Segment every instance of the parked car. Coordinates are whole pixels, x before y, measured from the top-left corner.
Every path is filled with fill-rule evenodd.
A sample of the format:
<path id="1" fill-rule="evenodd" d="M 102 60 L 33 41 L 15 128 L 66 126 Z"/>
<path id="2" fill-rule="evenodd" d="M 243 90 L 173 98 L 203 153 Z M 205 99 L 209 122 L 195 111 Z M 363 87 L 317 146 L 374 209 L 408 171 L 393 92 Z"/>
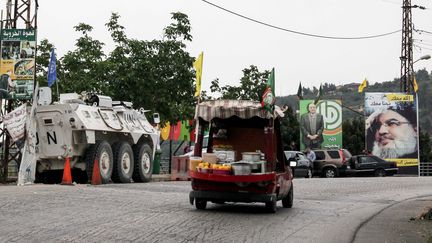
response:
<path id="1" fill-rule="evenodd" d="M 287 160 L 291 162 L 291 161 L 295 161 L 296 165 L 291 167 L 293 171 L 293 173 L 295 177 L 300 177 L 311 178 L 313 174 L 313 164 L 306 156 L 303 152 L 297 151 L 284 151 Z"/>
<path id="2" fill-rule="evenodd" d="M 367 174 L 376 176 L 380 177 L 388 175 L 391 176 L 399 172 L 397 166 L 395 162 L 389 162 L 382 159 L 376 156 L 370 155 L 356 155 L 358 156 L 353 156 L 349 159 L 347 167 L 346 173 L 350 175 L 363 174 L 363 175 Z"/>
<path id="3" fill-rule="evenodd" d="M 313 174 L 328 178 L 332 178 L 344 175 L 347 168 L 346 161 L 352 157 L 351 153 L 345 149 L 328 149 L 326 150 L 322 149 L 314 150 L 316 155 L 316 159 L 313 163 Z"/>

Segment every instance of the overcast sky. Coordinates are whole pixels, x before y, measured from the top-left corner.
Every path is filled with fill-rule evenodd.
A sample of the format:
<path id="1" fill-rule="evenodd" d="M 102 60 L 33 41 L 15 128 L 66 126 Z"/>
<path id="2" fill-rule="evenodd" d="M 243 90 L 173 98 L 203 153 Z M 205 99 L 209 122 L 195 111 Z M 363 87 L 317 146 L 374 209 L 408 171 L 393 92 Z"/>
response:
<path id="1" fill-rule="evenodd" d="M 47 39 L 56 46 L 59 57 L 74 49 L 75 41 L 79 36 L 72 28 L 81 22 L 94 26 L 93 37 L 105 43 L 107 55 L 114 46 L 105 25 L 113 11 L 121 15 L 120 23 L 125 27 L 128 37 L 144 40 L 161 39 L 163 28 L 171 22 L 170 13 L 179 11 L 188 15 L 192 26 L 193 41 L 187 44 L 187 49 L 192 56 L 197 56 L 200 51 L 204 51 L 203 80 L 203 90 L 209 90 L 211 80 L 219 77 L 221 84 L 238 85 L 244 68 L 255 65 L 261 70 L 268 70 L 275 66 L 276 76 L 276 96 L 296 94 L 300 80 L 305 87 L 319 86 L 320 83 L 329 82 L 337 84 L 360 83 L 365 77 L 372 83 L 392 80 L 400 75 L 401 33 L 373 39 L 359 40 L 335 40 L 315 38 L 282 31 L 258 24 L 223 11 L 200 0 L 73 0 L 39 0 L 38 23 L 38 39 Z M 260 21 L 286 29 L 324 36 L 353 37 L 376 35 L 391 32 L 402 28 L 402 0 L 265 0 L 207 0 L 213 3 L 230 10 Z M 428 0 L 412 0 L 412 4 L 422 5 L 430 9 L 412 9 L 415 28 L 432 32 L 432 2 Z M 414 34 L 415 44 L 422 40 L 422 49 L 414 48 L 414 60 L 426 54 L 432 54 L 432 34 Z M 432 68 L 432 60 L 416 62 L 414 70 L 425 68 L 430 72 Z"/>

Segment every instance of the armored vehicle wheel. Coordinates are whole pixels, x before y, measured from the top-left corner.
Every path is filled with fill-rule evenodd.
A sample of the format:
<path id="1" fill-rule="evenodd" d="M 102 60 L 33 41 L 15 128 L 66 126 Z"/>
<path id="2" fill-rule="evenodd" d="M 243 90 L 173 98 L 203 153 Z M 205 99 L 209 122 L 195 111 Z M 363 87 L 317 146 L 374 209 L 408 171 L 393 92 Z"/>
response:
<path id="1" fill-rule="evenodd" d="M 134 169 L 132 177 L 135 182 L 147 182 L 151 180 L 152 171 L 153 165 L 152 150 L 149 145 L 142 143 L 140 143 L 133 146 L 134 156 L 135 166 L 134 164 Z"/>
<path id="2" fill-rule="evenodd" d="M 284 208 L 292 208 L 293 204 L 294 195 L 293 192 L 293 185 L 291 185 L 290 191 L 289 191 L 287 196 L 285 196 L 282 200 L 282 204 Z"/>
<path id="3" fill-rule="evenodd" d="M 113 152 L 114 158 L 112 178 L 113 181 L 119 183 L 130 183 L 131 181 L 134 168 L 134 163 L 133 152 L 131 147 L 128 143 L 124 142 L 118 142 L 113 145 Z"/>
<path id="4" fill-rule="evenodd" d="M 89 181 L 90 180 L 91 182 L 93 170 L 95 160 L 98 160 L 100 173 L 101 177 L 102 183 L 105 184 L 109 182 L 112 174 L 113 168 L 113 155 L 111 147 L 109 143 L 103 140 L 99 140 L 94 144 L 89 147 L 86 152 L 86 169 Z"/>

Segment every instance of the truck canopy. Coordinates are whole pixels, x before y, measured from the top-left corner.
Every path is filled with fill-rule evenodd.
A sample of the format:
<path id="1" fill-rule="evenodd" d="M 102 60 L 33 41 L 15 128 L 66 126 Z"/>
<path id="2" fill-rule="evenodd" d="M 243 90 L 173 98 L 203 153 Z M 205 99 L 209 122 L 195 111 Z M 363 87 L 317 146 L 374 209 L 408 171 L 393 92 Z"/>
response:
<path id="1" fill-rule="evenodd" d="M 236 152 L 235 161 L 240 161 L 242 152 L 254 152 L 259 150 L 264 152 L 267 167 L 266 171 L 275 171 L 277 160 L 282 164 L 284 160 L 283 149 L 280 133 L 280 117 L 283 117 L 283 111 L 276 105 L 274 114 L 262 108 L 261 103 L 256 101 L 236 100 L 213 100 L 203 102 L 197 105 L 196 110 L 195 118 L 198 122 L 197 139 L 194 150 L 194 156 L 202 156 L 202 145 L 205 129 L 210 128 L 207 152 L 212 154 L 214 146 L 223 147 L 229 147 Z"/>
<path id="2" fill-rule="evenodd" d="M 273 115 L 269 112 L 262 108 L 261 103 L 256 101 L 244 100 L 212 100 L 210 101 L 206 101 L 199 104 L 197 106 L 195 117 L 195 119 L 201 118 L 205 121 L 209 122 L 214 118 L 218 118 L 225 119 L 234 116 L 244 119 L 248 119 L 254 117 L 258 117 L 264 119 L 270 119 L 279 116 L 283 117 L 283 113 L 279 107 L 275 105 L 275 115 Z"/>

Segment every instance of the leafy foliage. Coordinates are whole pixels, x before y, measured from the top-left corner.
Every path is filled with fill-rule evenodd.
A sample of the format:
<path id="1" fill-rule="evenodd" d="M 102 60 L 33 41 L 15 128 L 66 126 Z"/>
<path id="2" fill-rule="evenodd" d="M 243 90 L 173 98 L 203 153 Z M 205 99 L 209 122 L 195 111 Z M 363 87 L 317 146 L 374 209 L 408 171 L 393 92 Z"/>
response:
<path id="1" fill-rule="evenodd" d="M 431 161 L 432 157 L 432 153 L 431 146 L 432 145 L 430 137 L 428 133 L 421 130 L 419 131 L 420 157 L 420 161 Z"/>
<path id="2" fill-rule="evenodd" d="M 293 108 L 288 106 L 288 110 L 285 112 L 285 116 L 281 121 L 281 125 L 282 141 L 284 146 L 284 150 L 292 150 L 289 146 L 293 141 L 297 150 L 298 148 L 299 150 L 300 138 L 300 132 L 299 122 L 296 115 L 295 110 L 293 110 Z"/>
<path id="3" fill-rule="evenodd" d="M 125 28 L 119 24 L 120 16 L 114 12 L 106 25 L 115 44 L 114 50 L 107 56 L 103 51 L 104 43 L 94 39 L 91 35 L 93 27 L 87 24 L 81 23 L 73 28 L 82 35 L 76 41 L 75 50 L 67 52 L 65 56 L 58 60 L 58 81 L 61 92 L 75 92 L 80 93 L 84 91 L 97 93 L 110 96 L 114 99 L 132 101 L 135 107 L 144 107 L 149 110 L 160 113 L 162 122 L 168 121 L 172 122 L 193 117 L 195 102 L 193 97 L 194 87 L 194 72 L 192 65 L 194 59 L 186 50 L 186 44 L 182 41 L 191 41 L 192 39 L 190 23 L 187 14 L 179 13 L 172 13 L 172 23 L 164 29 L 163 40 L 143 40 L 129 39 L 124 32 Z M 49 51 L 52 46 L 47 40 L 43 40 L 38 47 L 38 80 L 46 80 L 46 70 L 48 65 Z"/>
<path id="4" fill-rule="evenodd" d="M 343 147 L 347 149 L 353 154 L 360 154 L 365 148 L 365 122 L 363 118 L 361 117 L 355 117 L 357 118 L 344 120 L 342 125 L 343 133 Z"/>
<path id="5" fill-rule="evenodd" d="M 109 88 L 106 75 L 106 64 L 104 60 L 106 56 L 102 50 L 104 43 L 94 39 L 90 35 L 94 27 L 83 23 L 81 23 L 74 27 L 77 32 L 81 32 L 82 36 L 77 39 L 76 45 L 76 50 L 67 52 L 65 56 L 60 59 L 61 64 L 58 70 L 59 87 L 62 92 L 75 92 L 79 93 L 85 91 L 99 93 L 106 93 L 108 88 Z"/>
<path id="6" fill-rule="evenodd" d="M 265 89 L 267 79 L 271 71 L 267 70 L 260 72 L 256 66 L 252 65 L 248 68 L 243 69 L 243 76 L 240 80 L 240 86 L 234 86 L 228 85 L 220 87 L 219 83 L 219 79 L 216 79 L 211 82 L 211 91 L 220 93 L 222 99 L 227 99 L 250 100 L 261 101 L 261 97 Z"/>

